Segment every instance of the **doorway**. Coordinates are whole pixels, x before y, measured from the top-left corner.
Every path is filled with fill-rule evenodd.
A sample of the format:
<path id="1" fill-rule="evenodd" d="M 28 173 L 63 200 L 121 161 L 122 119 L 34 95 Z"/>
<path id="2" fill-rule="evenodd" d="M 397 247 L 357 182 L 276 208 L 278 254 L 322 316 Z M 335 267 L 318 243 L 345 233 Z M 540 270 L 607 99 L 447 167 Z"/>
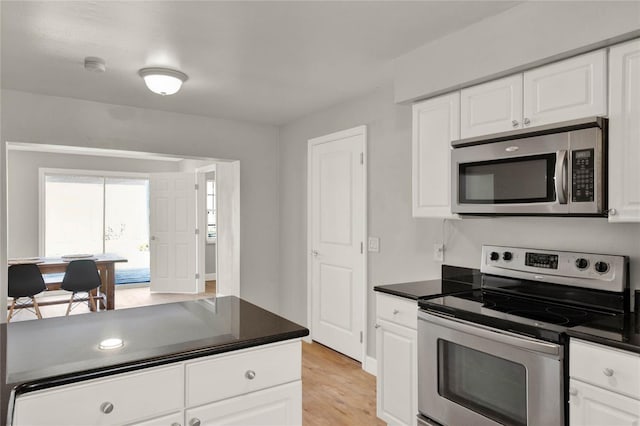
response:
<path id="1" fill-rule="evenodd" d="M 226 179 L 224 174 L 218 177 L 217 183 L 220 191 L 227 194 L 238 194 L 237 198 L 228 199 L 218 196 L 220 208 L 229 210 L 230 214 L 218 219 L 216 226 L 219 234 L 226 233 L 226 229 L 230 228 L 227 238 L 232 242 L 226 246 L 233 248 L 226 257 L 217 263 L 217 279 L 219 284 L 224 284 L 228 295 L 239 295 L 239 166 L 239 161 L 210 158 L 197 158 L 129 151 L 24 143 L 6 142 L 8 217 L 8 257 L 29 257 L 43 254 L 39 237 L 42 228 L 38 210 L 39 197 L 38 182 L 38 168 L 59 168 L 72 169 L 81 167 L 68 162 L 80 163 L 84 169 L 103 170 L 113 161 L 120 161 L 121 167 L 116 171 L 120 175 L 120 180 L 109 181 L 115 176 L 109 176 L 105 178 L 107 192 L 119 186 L 128 186 L 132 191 L 136 185 L 123 179 L 148 178 L 151 173 L 175 171 L 186 172 L 191 171 L 195 183 L 199 168 L 219 164 L 236 172 L 238 179 Z M 99 234 L 108 235 L 107 241 L 97 243 L 102 247 L 108 246 L 113 249 L 117 236 L 126 237 L 127 231 L 120 228 L 121 217 L 116 225 L 103 227 Z M 36 155 L 37 160 L 28 159 L 19 164 L 14 164 L 13 159 L 19 153 Z M 206 246 L 197 239 L 192 229 L 193 240 L 196 253 L 204 252 Z M 30 170 L 28 179 L 15 175 L 15 171 L 24 168 L 24 164 L 29 164 Z M 194 275 L 194 280 L 198 285 L 193 287 L 204 293 L 206 276 L 203 272 L 200 282 Z M 153 162 L 161 165 L 152 170 L 141 166 Z M 0 306 L 6 306 L 6 295 L 0 299 Z M 118 189 L 117 197 L 127 197 Z M 136 249 L 146 249 L 143 241 Z M 86 250 L 74 249 L 74 253 L 86 252 Z M 57 162 L 47 162 L 55 156 Z M 95 253 L 102 252 L 101 248 L 96 248 Z M 237 293 L 233 293 L 228 289 L 237 289 Z M 138 185 L 135 192 L 145 184 Z M 172 301 L 167 298 L 162 298 L 165 302 Z M 144 232 L 148 233 L 149 228 L 145 227 Z M 194 263 L 199 259 L 194 255 Z"/>
<path id="2" fill-rule="evenodd" d="M 366 175 L 366 126 L 355 128 L 308 140 L 308 307 L 311 338 L 360 362 L 365 359 L 366 341 L 366 288 L 367 254 L 363 247 L 367 230 Z"/>

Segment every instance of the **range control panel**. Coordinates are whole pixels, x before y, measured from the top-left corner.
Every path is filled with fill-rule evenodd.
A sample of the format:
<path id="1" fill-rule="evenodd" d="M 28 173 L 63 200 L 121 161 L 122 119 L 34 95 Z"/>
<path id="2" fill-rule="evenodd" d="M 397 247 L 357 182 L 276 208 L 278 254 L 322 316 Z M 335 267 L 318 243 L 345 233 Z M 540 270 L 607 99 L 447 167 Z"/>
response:
<path id="1" fill-rule="evenodd" d="M 484 245 L 482 252 L 481 272 L 501 276 L 574 286 L 609 291 L 623 291 L 627 282 L 627 266 L 628 258 L 624 256 L 614 255 L 522 248 Z"/>

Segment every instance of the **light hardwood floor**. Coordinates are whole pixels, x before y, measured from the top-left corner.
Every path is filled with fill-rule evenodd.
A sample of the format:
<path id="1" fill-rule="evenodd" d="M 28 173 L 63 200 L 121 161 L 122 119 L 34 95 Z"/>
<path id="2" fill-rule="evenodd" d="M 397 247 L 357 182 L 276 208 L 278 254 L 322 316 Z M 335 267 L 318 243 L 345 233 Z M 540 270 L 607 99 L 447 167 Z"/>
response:
<path id="1" fill-rule="evenodd" d="M 362 370 L 361 364 L 316 342 L 310 344 L 303 342 L 302 347 L 303 422 L 304 426 L 354 425 L 375 425 L 384 426 L 384 422 L 376 417 L 376 378 Z"/>

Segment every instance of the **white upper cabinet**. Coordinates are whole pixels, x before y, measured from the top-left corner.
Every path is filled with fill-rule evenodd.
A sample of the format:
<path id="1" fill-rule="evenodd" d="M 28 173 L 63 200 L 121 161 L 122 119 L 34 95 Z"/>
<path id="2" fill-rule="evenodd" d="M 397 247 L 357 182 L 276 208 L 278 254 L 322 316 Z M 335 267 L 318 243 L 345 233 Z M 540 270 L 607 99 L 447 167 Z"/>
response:
<path id="1" fill-rule="evenodd" d="M 460 135 L 462 139 L 482 135 L 501 132 L 521 128 L 523 107 L 522 88 L 523 80 L 522 73 L 461 90 L 461 109 L 460 113 L 461 119 Z"/>
<path id="2" fill-rule="evenodd" d="M 607 115 L 607 61 L 606 49 L 593 52 L 503 78 L 461 90 L 461 120 L 460 129 L 461 139 L 555 123 L 586 117 Z"/>
<path id="3" fill-rule="evenodd" d="M 640 39 L 618 45 L 610 48 L 610 81 L 609 96 L 610 100 L 609 115 L 609 218 L 609 222 L 640 222 Z"/>
<path id="4" fill-rule="evenodd" d="M 451 176 L 450 169 L 451 141 L 459 139 L 460 119 L 460 93 L 454 93 L 413 104 L 412 160 L 413 217 L 438 217 L 442 218 L 455 217 L 451 212 L 450 185 Z"/>
<path id="5" fill-rule="evenodd" d="M 600 50 L 531 70 L 524 73 L 524 109 L 523 122 L 526 127 L 536 126 L 591 116 L 602 116 L 607 114 L 607 75 L 606 50 Z"/>

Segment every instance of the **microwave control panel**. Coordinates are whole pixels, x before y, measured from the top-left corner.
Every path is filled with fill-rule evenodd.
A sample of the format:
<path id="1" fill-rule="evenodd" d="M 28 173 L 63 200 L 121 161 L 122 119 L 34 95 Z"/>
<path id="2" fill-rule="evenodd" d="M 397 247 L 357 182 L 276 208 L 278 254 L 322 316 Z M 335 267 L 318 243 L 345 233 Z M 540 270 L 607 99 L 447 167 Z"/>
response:
<path id="1" fill-rule="evenodd" d="M 594 149 L 585 149 L 581 150 L 573 150 L 571 156 L 572 160 L 572 202 L 593 202 L 595 197 L 594 192 L 594 172 L 595 168 L 594 161 Z"/>

